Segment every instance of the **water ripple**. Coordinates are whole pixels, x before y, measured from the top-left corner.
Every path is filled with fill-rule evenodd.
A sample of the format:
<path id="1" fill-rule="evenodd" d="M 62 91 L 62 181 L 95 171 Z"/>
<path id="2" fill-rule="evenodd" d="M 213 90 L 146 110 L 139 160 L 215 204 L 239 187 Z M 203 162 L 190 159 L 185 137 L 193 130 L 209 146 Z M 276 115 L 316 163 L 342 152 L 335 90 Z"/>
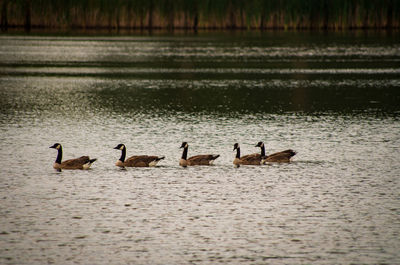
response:
<path id="1" fill-rule="evenodd" d="M 223 38 L 205 36 L 177 37 L 105 37 L 0 36 L 0 264 L 41 264 L 45 263 L 106 264 L 232 264 L 296 264 L 321 263 L 394 264 L 399 262 L 399 192 L 400 115 L 399 70 L 395 65 L 399 58 L 399 45 L 394 38 L 344 38 L 325 35 L 294 42 L 290 32 L 287 38 Z M 254 145 L 263 140 L 268 154 L 290 148 L 298 151 L 292 163 L 234 167 L 233 143 L 240 142 L 242 154 L 260 152 Z M 57 153 L 48 147 L 55 142 L 63 143 L 65 159 L 85 155 L 98 158 L 90 170 L 55 172 L 52 167 Z M 114 165 L 121 152 L 113 148 L 118 143 L 126 143 L 128 155 L 143 154 L 166 156 L 156 168 L 129 168 L 122 170 Z M 214 166 L 181 168 L 178 164 L 182 151 L 179 147 L 182 141 L 190 142 L 189 155 L 215 153 L 220 155 Z"/>

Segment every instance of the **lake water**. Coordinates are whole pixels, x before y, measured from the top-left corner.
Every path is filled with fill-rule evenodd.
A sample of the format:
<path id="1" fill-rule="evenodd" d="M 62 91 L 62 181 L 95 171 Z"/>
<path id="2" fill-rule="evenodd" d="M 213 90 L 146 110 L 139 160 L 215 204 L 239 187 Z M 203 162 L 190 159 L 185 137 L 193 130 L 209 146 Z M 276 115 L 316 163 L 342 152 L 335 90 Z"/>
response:
<path id="1" fill-rule="evenodd" d="M 0 35 L 0 264 L 216 264 L 350 264 L 400 263 L 400 34 L 396 32 L 356 32 L 334 33 L 306 32 L 213 32 L 200 34 L 110 35 Z M 240 142 L 242 154 L 260 152 L 254 145 L 259 141 L 265 141 L 267 154 L 289 148 L 298 151 L 291 164 L 233 167 L 233 143 Z M 127 154 L 166 155 L 157 168 L 129 168 L 123 171 L 114 165 L 121 153 L 113 147 L 120 143 L 127 145 Z M 48 147 L 59 141 L 64 147 L 64 159 L 87 155 L 98 159 L 88 171 L 55 171 L 52 167 L 57 151 Z M 182 141 L 189 141 L 189 155 L 212 153 L 220 155 L 213 167 L 178 167 Z"/>

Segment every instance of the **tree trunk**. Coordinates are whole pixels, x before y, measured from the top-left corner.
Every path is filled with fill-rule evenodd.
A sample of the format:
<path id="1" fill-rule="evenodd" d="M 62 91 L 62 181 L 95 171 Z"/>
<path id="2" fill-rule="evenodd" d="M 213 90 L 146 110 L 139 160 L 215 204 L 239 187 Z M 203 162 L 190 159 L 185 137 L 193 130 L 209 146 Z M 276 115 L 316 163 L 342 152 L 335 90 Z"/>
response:
<path id="1" fill-rule="evenodd" d="M 393 23 L 393 0 L 389 0 L 388 2 L 387 11 L 387 19 L 386 28 L 390 29 L 391 27 L 392 29 Z"/>
<path id="2" fill-rule="evenodd" d="M 149 5 L 149 11 L 148 24 L 148 28 L 149 30 L 153 29 L 153 12 L 154 8 L 153 6 L 153 2 L 154 1 L 150 0 Z"/>
<path id="3" fill-rule="evenodd" d="M 24 26 L 26 31 L 30 31 L 31 27 L 31 0 L 26 0 L 25 3 L 25 21 Z"/>
<path id="4" fill-rule="evenodd" d="M 3 30 L 7 30 L 8 26 L 7 10 L 8 8 L 8 0 L 4 0 L 2 5 L 1 16 L 1 29 Z"/>
<path id="5" fill-rule="evenodd" d="M 264 30 L 265 28 L 265 23 L 264 19 L 265 21 L 265 16 L 263 12 L 260 17 L 260 27 L 259 25 L 260 29 L 260 30 Z"/>
<path id="6" fill-rule="evenodd" d="M 194 32 L 197 32 L 198 28 L 198 11 L 197 4 L 196 4 L 194 12 L 193 27 Z"/>

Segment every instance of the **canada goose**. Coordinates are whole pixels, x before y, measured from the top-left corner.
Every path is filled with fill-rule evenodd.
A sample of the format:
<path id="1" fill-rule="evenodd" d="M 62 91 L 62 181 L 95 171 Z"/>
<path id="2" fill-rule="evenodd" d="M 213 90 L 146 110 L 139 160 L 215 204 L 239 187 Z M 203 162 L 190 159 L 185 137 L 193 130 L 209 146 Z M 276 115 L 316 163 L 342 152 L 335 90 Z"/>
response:
<path id="1" fill-rule="evenodd" d="M 53 148 L 58 150 L 58 154 L 55 162 L 53 165 L 54 168 L 58 170 L 65 169 L 89 169 L 93 162 L 94 162 L 98 159 L 90 159 L 89 156 L 82 156 L 78 158 L 74 159 L 70 159 L 62 162 L 62 148 L 61 144 L 57 143 L 53 144 L 55 145 L 49 147 L 49 148 Z"/>
<path id="2" fill-rule="evenodd" d="M 233 151 L 236 150 L 236 156 L 233 162 L 233 164 L 237 166 L 244 165 L 260 165 L 262 160 L 261 154 L 257 153 L 246 155 L 241 157 L 240 154 L 240 147 L 238 143 L 236 143 L 235 142 Z"/>
<path id="3" fill-rule="evenodd" d="M 124 144 L 120 144 L 113 148 L 122 151 L 121 156 L 117 162 L 116 161 L 116 166 L 123 167 L 147 167 L 156 166 L 157 163 L 161 160 L 165 158 L 164 156 L 149 156 L 145 155 L 133 156 L 130 157 L 125 160 L 126 154 L 126 148 Z"/>
<path id="4" fill-rule="evenodd" d="M 184 149 L 180 160 L 179 165 L 183 167 L 198 165 L 212 165 L 212 164 L 216 158 L 217 159 L 220 155 L 214 155 L 210 154 L 204 155 L 198 155 L 187 158 L 188 148 L 188 144 L 187 142 L 183 142 L 180 148 Z"/>
<path id="5" fill-rule="evenodd" d="M 291 149 L 289 149 L 279 152 L 268 155 L 265 155 L 265 146 L 263 142 L 257 142 L 259 143 L 255 146 L 261 148 L 261 155 L 262 159 L 261 163 L 264 164 L 267 162 L 290 162 L 291 157 L 292 157 L 297 154 L 296 153 L 296 152 Z"/>

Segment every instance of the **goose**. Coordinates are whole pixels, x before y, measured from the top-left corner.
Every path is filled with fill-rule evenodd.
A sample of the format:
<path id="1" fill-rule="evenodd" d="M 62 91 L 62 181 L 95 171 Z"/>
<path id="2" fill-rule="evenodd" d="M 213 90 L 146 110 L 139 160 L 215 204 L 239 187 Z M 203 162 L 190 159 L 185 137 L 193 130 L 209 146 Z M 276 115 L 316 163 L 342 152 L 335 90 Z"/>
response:
<path id="1" fill-rule="evenodd" d="M 122 151 L 121 156 L 117 162 L 116 161 L 116 166 L 121 167 L 149 167 L 156 166 L 157 163 L 161 160 L 165 158 L 164 156 L 148 156 L 146 155 L 132 156 L 126 159 L 125 160 L 126 154 L 126 146 L 123 144 L 118 144 L 114 149 L 120 150 Z"/>
<path id="2" fill-rule="evenodd" d="M 233 162 L 233 164 L 237 166 L 244 165 L 260 165 L 262 160 L 261 154 L 257 153 L 246 155 L 241 157 L 240 154 L 240 146 L 237 142 L 236 144 L 235 142 L 233 151 L 237 150 L 236 151 L 236 156 Z"/>
<path id="3" fill-rule="evenodd" d="M 58 170 L 65 169 L 89 169 L 93 162 L 94 162 L 98 159 L 90 159 L 89 156 L 82 156 L 78 158 L 72 159 L 67 160 L 62 162 L 62 145 L 58 143 L 53 144 L 55 145 L 48 147 L 58 150 L 58 154 L 55 162 L 52 167 Z"/>
<path id="4" fill-rule="evenodd" d="M 187 158 L 188 149 L 188 145 L 189 146 L 187 142 L 183 142 L 180 148 L 184 149 L 180 160 L 179 165 L 183 167 L 198 165 L 212 165 L 212 164 L 216 158 L 217 159 L 220 155 L 214 155 L 210 154 L 204 155 L 198 155 Z"/>
<path id="5" fill-rule="evenodd" d="M 264 164 L 267 162 L 290 162 L 291 157 L 292 157 L 297 154 L 296 153 L 296 152 L 291 149 L 289 149 L 279 152 L 268 155 L 265 155 L 265 146 L 263 142 L 258 142 L 256 146 L 261 148 L 261 152 L 260 157 L 261 155 L 262 159 L 261 163 Z"/>

